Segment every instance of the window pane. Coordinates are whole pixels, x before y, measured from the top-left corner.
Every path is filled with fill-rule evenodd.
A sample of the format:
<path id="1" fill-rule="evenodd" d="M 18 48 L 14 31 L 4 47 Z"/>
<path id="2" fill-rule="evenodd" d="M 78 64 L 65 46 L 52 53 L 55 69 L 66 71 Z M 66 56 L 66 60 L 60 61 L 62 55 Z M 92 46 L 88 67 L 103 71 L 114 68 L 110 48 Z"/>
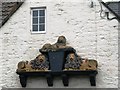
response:
<path id="1" fill-rule="evenodd" d="M 39 23 L 45 23 L 45 17 L 40 17 L 39 19 Z"/>
<path id="2" fill-rule="evenodd" d="M 39 16 L 45 16 L 45 10 L 39 10 Z"/>
<path id="3" fill-rule="evenodd" d="M 33 10 L 33 16 L 38 16 L 38 10 Z"/>
<path id="4" fill-rule="evenodd" d="M 39 31 L 45 31 L 45 25 L 39 25 Z"/>
<path id="5" fill-rule="evenodd" d="M 33 25 L 33 31 L 38 31 L 38 25 Z"/>
<path id="6" fill-rule="evenodd" d="M 33 24 L 38 24 L 38 18 L 33 18 Z"/>

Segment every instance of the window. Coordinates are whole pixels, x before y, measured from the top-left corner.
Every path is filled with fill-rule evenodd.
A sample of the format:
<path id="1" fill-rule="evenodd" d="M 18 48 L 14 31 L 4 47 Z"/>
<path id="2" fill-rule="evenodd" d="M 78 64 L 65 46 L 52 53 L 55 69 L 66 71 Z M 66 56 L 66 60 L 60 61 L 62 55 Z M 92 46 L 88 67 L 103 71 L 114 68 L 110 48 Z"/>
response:
<path id="1" fill-rule="evenodd" d="M 31 13 L 32 17 L 32 33 L 45 33 L 46 31 L 46 8 L 40 8 L 36 9 L 31 9 L 32 11 L 32 15 Z"/>

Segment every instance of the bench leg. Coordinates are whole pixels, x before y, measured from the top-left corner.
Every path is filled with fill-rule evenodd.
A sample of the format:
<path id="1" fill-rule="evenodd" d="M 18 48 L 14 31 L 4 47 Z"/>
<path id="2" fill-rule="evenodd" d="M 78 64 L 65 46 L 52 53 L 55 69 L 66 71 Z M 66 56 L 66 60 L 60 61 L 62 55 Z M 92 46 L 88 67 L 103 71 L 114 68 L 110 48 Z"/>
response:
<path id="1" fill-rule="evenodd" d="M 90 82 L 91 86 L 96 86 L 96 75 L 94 74 L 92 74 L 88 77 L 90 78 Z"/>
<path id="2" fill-rule="evenodd" d="M 22 87 L 26 87 L 27 83 L 27 76 L 21 75 L 19 75 L 20 82 Z"/>
<path id="3" fill-rule="evenodd" d="M 53 86 L 53 79 L 52 75 L 49 74 L 47 75 L 46 76 L 48 86 Z"/>
<path id="4" fill-rule="evenodd" d="M 64 74 L 62 76 L 62 81 L 64 85 L 64 86 L 68 86 L 69 84 L 69 79 L 68 75 Z"/>

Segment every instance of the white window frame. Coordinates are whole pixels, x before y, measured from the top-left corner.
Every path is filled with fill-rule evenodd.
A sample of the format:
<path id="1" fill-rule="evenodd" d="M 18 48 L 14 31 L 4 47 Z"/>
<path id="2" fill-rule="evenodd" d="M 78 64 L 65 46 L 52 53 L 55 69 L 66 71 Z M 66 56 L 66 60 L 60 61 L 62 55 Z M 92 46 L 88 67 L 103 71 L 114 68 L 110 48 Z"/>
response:
<path id="1" fill-rule="evenodd" d="M 46 32 L 46 20 L 47 22 L 46 17 L 46 7 L 35 7 L 31 8 L 31 33 L 35 34 L 39 33 L 37 34 L 41 33 L 39 34 L 45 34 Z M 36 10 L 45 10 L 45 31 L 33 31 L 33 11 Z M 38 18 L 38 22 L 39 24 L 39 20 Z M 38 28 L 39 30 L 39 26 L 38 24 Z"/>

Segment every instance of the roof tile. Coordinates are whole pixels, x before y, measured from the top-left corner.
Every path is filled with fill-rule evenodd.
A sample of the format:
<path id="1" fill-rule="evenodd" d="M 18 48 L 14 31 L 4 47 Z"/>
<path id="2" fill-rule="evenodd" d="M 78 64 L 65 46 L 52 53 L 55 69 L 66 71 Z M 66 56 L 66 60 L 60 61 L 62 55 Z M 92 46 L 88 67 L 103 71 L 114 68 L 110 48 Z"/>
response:
<path id="1" fill-rule="evenodd" d="M 0 27 L 4 25 L 8 20 L 15 12 L 22 4 L 24 2 L 2 2 L 2 10 L 0 10 L 0 13 L 2 13 L 2 15 L 0 15 L 1 18 L 2 16 L 2 22 L 0 23 Z"/>

